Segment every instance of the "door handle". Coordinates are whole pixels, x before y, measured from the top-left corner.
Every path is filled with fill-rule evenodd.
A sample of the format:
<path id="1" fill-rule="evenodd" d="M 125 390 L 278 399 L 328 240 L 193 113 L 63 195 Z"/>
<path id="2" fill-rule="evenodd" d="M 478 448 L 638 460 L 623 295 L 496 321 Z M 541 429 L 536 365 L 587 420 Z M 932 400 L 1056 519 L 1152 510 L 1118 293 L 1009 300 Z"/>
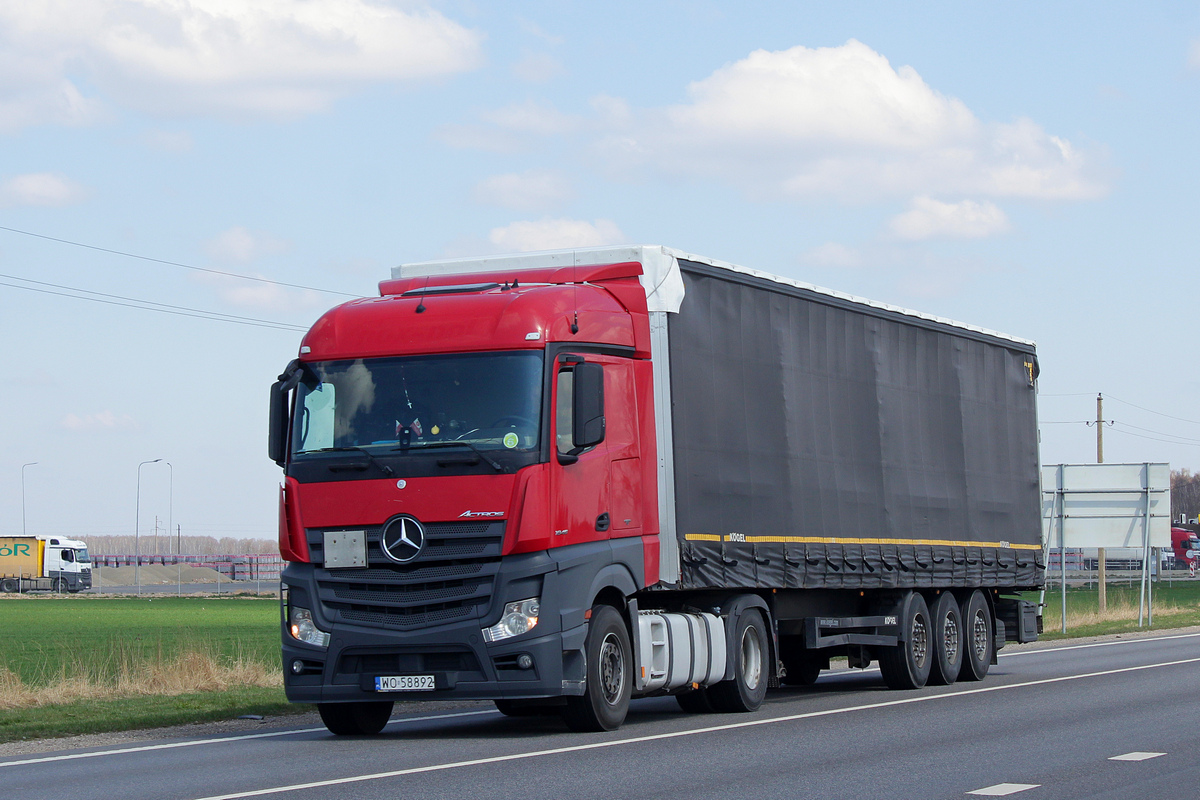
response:
<path id="1" fill-rule="evenodd" d="M 608 512 L 605 512 L 597 517 L 595 528 L 597 532 L 606 532 L 610 526 L 610 516 Z"/>

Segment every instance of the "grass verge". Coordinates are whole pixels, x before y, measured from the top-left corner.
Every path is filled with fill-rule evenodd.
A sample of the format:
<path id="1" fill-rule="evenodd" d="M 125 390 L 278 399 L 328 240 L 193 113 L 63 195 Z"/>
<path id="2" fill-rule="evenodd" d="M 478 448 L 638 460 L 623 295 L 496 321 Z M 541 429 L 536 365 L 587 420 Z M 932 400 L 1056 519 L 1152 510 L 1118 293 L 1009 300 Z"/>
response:
<path id="1" fill-rule="evenodd" d="M 244 714 L 277 714 L 307 710 L 287 703 L 283 693 L 279 651 L 278 600 L 250 598 L 101 598 L 84 596 L 7 598 L 0 601 L 0 616 L 5 622 L 4 648 L 0 649 L 0 741 L 114 731 L 235 718 Z"/>
<path id="2" fill-rule="evenodd" d="M 0 710 L 0 742 L 69 736 L 82 734 L 156 728 L 175 725 L 226 720 L 245 714 L 274 715 L 306 712 L 310 707 L 291 704 L 286 701 L 282 689 L 248 686 L 237 686 L 217 692 L 205 692 L 148 698 L 82 699 L 46 706 L 18 708 Z"/>
<path id="3" fill-rule="evenodd" d="M 1138 626 L 1139 588 L 1109 585 L 1107 589 L 1107 609 L 1102 614 L 1099 610 L 1098 587 L 1067 588 L 1067 634 L 1062 634 L 1062 591 L 1054 587 L 1046 592 L 1044 614 L 1044 632 L 1039 638 L 1050 640 L 1150 630 L 1161 630 L 1200 625 L 1200 582 L 1179 582 L 1172 584 L 1157 582 L 1153 589 L 1153 625 L 1149 623 L 1148 614 L 1144 614 L 1142 627 Z M 1025 597 L 1036 602 L 1038 595 L 1031 593 Z"/>

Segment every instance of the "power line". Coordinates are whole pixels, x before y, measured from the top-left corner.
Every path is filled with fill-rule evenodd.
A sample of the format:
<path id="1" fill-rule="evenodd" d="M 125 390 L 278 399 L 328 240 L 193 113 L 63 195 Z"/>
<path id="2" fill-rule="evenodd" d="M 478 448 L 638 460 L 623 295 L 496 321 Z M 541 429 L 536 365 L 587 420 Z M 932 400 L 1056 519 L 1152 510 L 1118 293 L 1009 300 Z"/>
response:
<path id="1" fill-rule="evenodd" d="M 1149 440 L 1162 442 L 1176 445 L 1192 447 L 1200 447 L 1200 443 L 1192 443 L 1171 439 L 1165 439 L 1133 433 L 1116 428 L 1113 428 L 1112 431 L 1124 435 Z"/>
<path id="2" fill-rule="evenodd" d="M 91 250 L 191 270 L 245 280 L 348 297 L 359 297 L 360 295 L 264 278 L 208 268 L 111 249 L 4 226 L 0 226 L 0 230 Z"/>
<path id="3" fill-rule="evenodd" d="M 63 289 L 67 291 L 56 291 L 35 286 L 27 286 L 0 281 L 0 286 L 19 289 L 58 296 L 181 316 L 205 319 L 266 328 L 304 332 L 307 328 L 291 324 L 208 311 L 95 292 L 78 288 L 45 283 L 15 276 L 0 275 L 0 277 Z M 81 294 L 68 294 L 69 291 Z"/>
<path id="4" fill-rule="evenodd" d="M 1104 395 L 1108 398 L 1143 411 L 1186 423 L 1200 425 L 1200 421 L 1177 417 L 1140 406 L 1121 399 L 1111 395 Z"/>
<path id="5" fill-rule="evenodd" d="M 1137 430 L 1162 436 L 1172 437 L 1178 439 L 1182 442 L 1192 442 L 1200 444 L 1200 440 L 1192 437 L 1184 437 L 1176 434 L 1148 429 L 1122 422 L 1116 420 L 1116 424 L 1131 428 Z"/>

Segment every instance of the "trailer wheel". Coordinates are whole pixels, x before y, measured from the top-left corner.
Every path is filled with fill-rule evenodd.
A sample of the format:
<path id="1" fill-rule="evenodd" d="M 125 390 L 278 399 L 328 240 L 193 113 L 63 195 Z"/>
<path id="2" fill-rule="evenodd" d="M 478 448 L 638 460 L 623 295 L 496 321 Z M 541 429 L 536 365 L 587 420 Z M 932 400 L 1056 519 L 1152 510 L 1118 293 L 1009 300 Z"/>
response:
<path id="1" fill-rule="evenodd" d="M 953 684 L 958 677 L 962 667 L 964 643 L 962 617 L 957 601 L 951 592 L 946 591 L 940 595 L 931 612 L 933 656 L 928 684 L 945 685 Z"/>
<path id="2" fill-rule="evenodd" d="M 373 735 L 382 732 L 390 717 L 395 703 L 387 701 L 380 702 L 318 703 L 317 707 L 322 721 L 330 732 L 338 736 L 353 735 Z"/>
<path id="3" fill-rule="evenodd" d="M 734 628 L 733 643 L 733 678 L 713 685 L 707 692 L 714 709 L 723 712 L 749 712 L 757 710 L 764 701 L 769 677 L 768 662 L 770 651 L 766 626 L 760 611 L 753 607 L 741 612 Z"/>
<path id="4" fill-rule="evenodd" d="M 627 715 L 632 689 L 632 662 L 629 635 L 621 615 L 612 606 L 598 605 L 593 608 L 585 644 L 586 664 L 585 694 L 569 697 L 562 711 L 563 719 L 573 731 L 610 731 L 619 727 Z"/>
<path id="5" fill-rule="evenodd" d="M 962 670 L 959 676 L 961 680 L 972 681 L 983 680 L 987 674 L 991 663 L 994 644 L 993 632 L 994 627 L 990 609 L 982 591 L 974 590 L 964 605 L 964 653 Z"/>
<path id="6" fill-rule="evenodd" d="M 910 592 L 904 602 L 904 608 L 899 622 L 902 628 L 902 641 L 892 647 L 879 648 L 879 666 L 886 684 L 893 689 L 916 689 L 925 686 L 930 673 L 932 657 L 930 618 L 928 608 L 922 596 L 915 592 Z"/>
<path id="7" fill-rule="evenodd" d="M 0 582 L 0 591 L 7 593 L 14 593 L 18 591 L 18 585 L 16 579 L 6 579 Z"/>
<path id="8" fill-rule="evenodd" d="M 675 695 L 677 703 L 684 712 L 696 714 L 713 712 L 714 708 L 707 689 L 703 687 Z"/>

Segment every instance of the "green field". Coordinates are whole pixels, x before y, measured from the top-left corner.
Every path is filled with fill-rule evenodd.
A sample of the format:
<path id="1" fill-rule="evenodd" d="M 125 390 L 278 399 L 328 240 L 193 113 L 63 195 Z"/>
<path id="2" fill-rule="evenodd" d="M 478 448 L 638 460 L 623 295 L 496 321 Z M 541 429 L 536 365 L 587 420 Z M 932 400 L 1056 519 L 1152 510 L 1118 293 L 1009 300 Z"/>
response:
<path id="1" fill-rule="evenodd" d="M 278 600 L 273 598 L 132 598 L 27 596 L 0 599 L 4 646 L 0 650 L 0 741 L 234 718 L 242 714 L 284 713 L 303 708 L 287 705 L 281 686 Z"/>
<path id="2" fill-rule="evenodd" d="M 1077 637 L 1144 630 L 1155 630 L 1200 625 L 1200 581 L 1173 581 L 1153 583 L 1153 625 L 1149 624 L 1148 617 L 1144 618 L 1142 628 L 1138 628 L 1139 587 L 1109 584 L 1107 590 L 1107 611 L 1103 614 L 1098 611 L 1098 589 L 1094 587 L 1067 588 L 1067 637 Z M 1061 631 L 1062 609 L 1062 591 L 1056 587 L 1047 589 L 1045 598 L 1043 639 L 1065 638 Z M 1038 594 L 1032 593 L 1025 598 L 1036 602 Z"/>

